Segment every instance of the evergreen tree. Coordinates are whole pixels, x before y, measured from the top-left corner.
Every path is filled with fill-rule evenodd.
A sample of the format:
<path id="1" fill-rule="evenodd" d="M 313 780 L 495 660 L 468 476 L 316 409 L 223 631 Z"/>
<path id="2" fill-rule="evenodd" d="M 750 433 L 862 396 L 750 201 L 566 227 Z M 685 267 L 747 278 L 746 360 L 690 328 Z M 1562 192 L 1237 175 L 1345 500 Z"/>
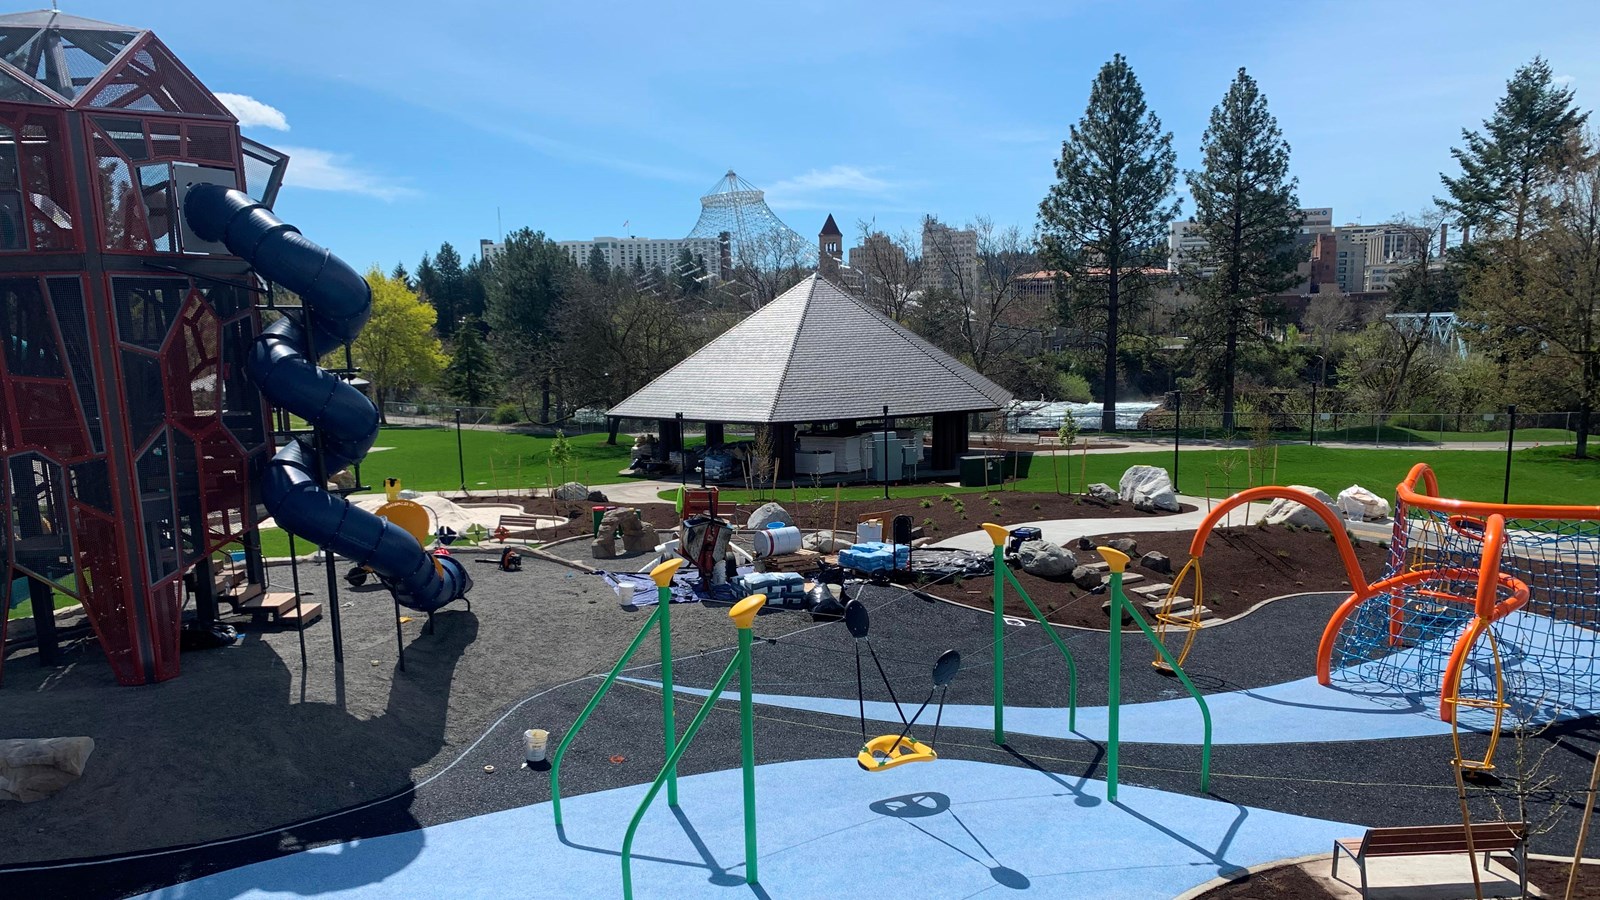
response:
<path id="1" fill-rule="evenodd" d="M 463 269 L 459 303 L 459 313 L 463 318 L 468 317 L 475 318 L 481 321 L 486 318 L 487 306 L 486 281 L 492 265 L 491 260 L 475 259 L 466 265 Z"/>
<path id="2" fill-rule="evenodd" d="M 1294 239 L 1302 219 L 1297 210 L 1296 180 L 1289 175 L 1290 149 L 1254 80 L 1241 67 L 1223 99 L 1214 109 L 1202 140 L 1203 168 L 1185 173 L 1196 207 L 1195 219 L 1206 249 L 1184 265 L 1208 273 L 1198 281 L 1201 302 L 1195 312 L 1195 348 L 1204 354 L 1221 342 L 1221 358 L 1213 370 L 1222 387 L 1222 429 L 1233 430 L 1240 339 L 1260 332 L 1247 326 L 1270 316 L 1270 298 L 1293 285 L 1302 252 Z"/>
<path id="3" fill-rule="evenodd" d="M 433 267 L 436 273 L 432 302 L 438 312 L 441 325 L 440 334 L 446 336 L 451 335 L 466 312 L 463 308 L 463 275 L 460 256 L 449 242 L 443 242 L 433 259 Z"/>
<path id="4" fill-rule="evenodd" d="M 485 272 L 486 318 L 506 383 L 519 392 L 526 413 L 534 389 L 540 394 L 540 421 L 550 422 L 551 376 L 558 371 L 550 352 L 554 344 L 553 323 L 577 270 L 568 254 L 542 233 L 523 228 L 508 235 L 500 252 Z"/>
<path id="5" fill-rule="evenodd" d="M 415 289 L 424 300 L 437 308 L 436 296 L 438 289 L 438 274 L 433 264 L 430 254 L 425 252 L 415 271 Z M 442 335 L 448 334 L 451 328 L 441 319 L 438 329 Z"/>
<path id="6" fill-rule="evenodd" d="M 1483 232 L 1485 237 L 1506 238 L 1519 243 L 1526 236 L 1539 194 L 1572 160 L 1571 149 L 1589 115 L 1574 109 L 1572 88 L 1557 85 L 1547 62 L 1536 56 L 1532 62 L 1517 69 L 1507 84 L 1505 95 L 1497 102 L 1493 116 L 1483 122 L 1483 131 L 1462 131 L 1464 147 L 1452 148 L 1451 153 L 1462 169 L 1458 177 L 1440 176 L 1449 196 L 1438 202 L 1475 232 Z"/>
<path id="7" fill-rule="evenodd" d="M 610 274 L 610 267 L 602 250 L 597 246 L 592 246 L 586 264 L 587 273 L 596 283 L 604 284 L 609 281 Z"/>
<path id="8" fill-rule="evenodd" d="M 493 369 L 493 360 L 488 346 L 481 337 L 482 323 L 473 317 L 462 322 L 457 334 L 450 363 L 444 370 L 442 385 L 450 396 L 468 406 L 486 406 L 495 399 Z"/>
<path id="9" fill-rule="evenodd" d="M 697 269 L 693 256 L 687 247 L 681 249 L 679 254 L 673 266 L 673 277 L 679 296 L 690 296 L 698 293 L 701 285 L 697 277 L 702 273 Z"/>
<path id="10" fill-rule="evenodd" d="M 1143 270 L 1162 263 L 1168 221 L 1178 214 L 1179 205 L 1172 196 L 1177 173 L 1170 132 L 1163 132 L 1158 118 L 1147 108 L 1140 83 L 1124 58 L 1119 54 L 1103 66 L 1093 83 L 1086 113 L 1071 129 L 1055 167 L 1058 180 L 1040 206 L 1041 244 L 1047 264 L 1070 275 L 1063 301 L 1076 314 L 1104 322 L 1103 430 L 1116 429 L 1117 363 L 1123 308 L 1144 299 L 1150 285 Z"/>
<path id="11" fill-rule="evenodd" d="M 391 272 L 390 277 L 405 285 L 408 289 L 415 290 L 417 287 L 402 262 L 397 262 Z"/>

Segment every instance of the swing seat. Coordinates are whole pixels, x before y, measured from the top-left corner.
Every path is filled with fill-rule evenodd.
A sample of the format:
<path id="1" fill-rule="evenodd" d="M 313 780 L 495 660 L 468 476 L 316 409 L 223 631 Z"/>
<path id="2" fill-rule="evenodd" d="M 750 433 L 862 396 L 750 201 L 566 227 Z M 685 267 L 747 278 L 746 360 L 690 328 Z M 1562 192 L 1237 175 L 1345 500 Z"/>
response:
<path id="1" fill-rule="evenodd" d="M 906 763 L 934 761 L 938 757 L 933 748 L 911 737 L 889 734 L 870 739 L 858 754 L 857 763 L 863 770 L 871 772 L 887 770 Z"/>

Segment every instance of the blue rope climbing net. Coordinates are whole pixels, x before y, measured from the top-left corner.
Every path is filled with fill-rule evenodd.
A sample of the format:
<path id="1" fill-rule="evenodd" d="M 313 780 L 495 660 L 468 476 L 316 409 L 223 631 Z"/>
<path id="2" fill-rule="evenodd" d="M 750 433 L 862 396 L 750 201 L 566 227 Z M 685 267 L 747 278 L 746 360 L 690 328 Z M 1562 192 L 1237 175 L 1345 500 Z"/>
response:
<path id="1" fill-rule="evenodd" d="M 1422 508 L 1398 503 L 1385 579 L 1421 570 L 1456 570 L 1378 593 L 1360 603 L 1338 630 L 1330 661 L 1331 678 L 1345 687 L 1421 712 L 1436 713 L 1451 652 L 1475 618 L 1476 572 L 1483 563 L 1484 520 Z M 1509 722 L 1536 724 L 1554 719 L 1581 717 L 1600 711 L 1600 519 L 1508 519 L 1498 570 L 1528 585 L 1528 604 L 1494 621 Z M 1495 694 L 1495 663 L 1487 640 L 1479 639 L 1467 658 L 1458 690 L 1461 698 L 1492 698 Z M 1493 715 L 1485 710 L 1462 708 L 1459 724 L 1469 728 L 1487 728 Z M 1511 591 L 1502 584 L 1496 600 L 1506 600 Z"/>

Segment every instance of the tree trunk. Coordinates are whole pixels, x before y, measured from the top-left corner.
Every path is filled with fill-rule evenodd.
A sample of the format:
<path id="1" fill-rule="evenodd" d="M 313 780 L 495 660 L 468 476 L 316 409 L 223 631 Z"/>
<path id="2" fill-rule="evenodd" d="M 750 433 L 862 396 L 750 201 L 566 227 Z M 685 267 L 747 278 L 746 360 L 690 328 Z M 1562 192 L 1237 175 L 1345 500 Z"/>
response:
<path id="1" fill-rule="evenodd" d="M 606 444 L 615 446 L 617 443 L 617 439 L 620 426 L 620 420 L 616 417 L 608 417 L 608 436 Z"/>
<path id="2" fill-rule="evenodd" d="M 551 421 L 550 417 L 551 409 L 551 384 L 549 376 L 547 375 L 541 380 L 541 401 L 540 424 L 547 424 Z"/>
<path id="3" fill-rule="evenodd" d="M 1222 429 L 1225 433 L 1233 431 L 1235 426 L 1235 372 L 1238 337 L 1238 323 L 1236 314 L 1230 310 L 1226 333 L 1224 359 L 1224 381 Z"/>
<path id="4" fill-rule="evenodd" d="M 1575 454 L 1578 459 L 1584 459 L 1588 457 L 1587 451 L 1588 437 L 1591 422 L 1592 408 L 1590 402 L 1586 399 L 1580 404 Z"/>
<path id="5" fill-rule="evenodd" d="M 1117 261 L 1112 261 L 1109 270 L 1106 344 L 1103 383 L 1102 431 L 1108 433 L 1117 431 L 1116 418 L 1118 322 L 1119 308 L 1119 273 Z"/>
<path id="6" fill-rule="evenodd" d="M 1580 405 L 1575 454 L 1578 459 L 1588 459 L 1587 449 L 1592 415 L 1593 399 L 1600 384 L 1600 355 L 1590 352 L 1584 360 L 1583 371 L 1583 395 Z"/>

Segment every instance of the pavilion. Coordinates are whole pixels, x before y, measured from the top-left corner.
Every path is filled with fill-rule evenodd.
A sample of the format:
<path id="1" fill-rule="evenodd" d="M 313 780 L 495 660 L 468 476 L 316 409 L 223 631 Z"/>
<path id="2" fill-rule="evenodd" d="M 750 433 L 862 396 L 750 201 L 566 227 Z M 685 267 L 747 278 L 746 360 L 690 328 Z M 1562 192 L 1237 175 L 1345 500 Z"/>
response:
<path id="1" fill-rule="evenodd" d="M 680 421 L 704 423 L 709 447 L 722 444 L 724 424 L 772 426 L 772 445 L 779 478 L 794 477 L 797 429 L 806 425 L 841 435 L 891 428 L 895 419 L 932 418 L 932 447 L 927 469 L 952 472 L 968 448 L 968 414 L 999 409 L 1012 400 L 1012 394 L 817 274 L 813 274 L 612 408 L 610 418 L 657 420 L 659 457 L 683 448 Z"/>

